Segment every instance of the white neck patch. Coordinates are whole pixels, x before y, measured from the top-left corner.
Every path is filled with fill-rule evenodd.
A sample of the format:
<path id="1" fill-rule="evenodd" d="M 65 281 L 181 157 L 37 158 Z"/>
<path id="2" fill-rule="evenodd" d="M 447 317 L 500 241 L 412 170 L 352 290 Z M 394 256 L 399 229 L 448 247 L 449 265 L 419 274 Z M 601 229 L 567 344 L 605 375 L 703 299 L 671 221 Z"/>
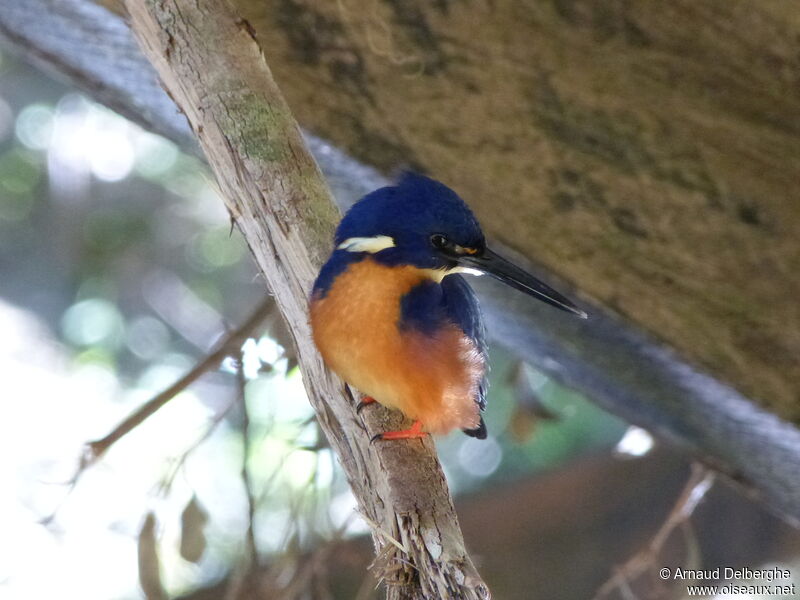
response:
<path id="1" fill-rule="evenodd" d="M 355 237 L 346 239 L 336 247 L 340 250 L 345 250 L 349 252 L 361 252 L 376 253 L 382 250 L 396 246 L 392 237 L 381 235 L 372 237 Z"/>
<path id="2" fill-rule="evenodd" d="M 457 266 L 449 269 L 426 269 L 425 271 L 431 279 L 439 283 L 447 276 L 453 274 L 465 274 L 477 276 L 483 276 L 483 272 L 473 268 Z"/>

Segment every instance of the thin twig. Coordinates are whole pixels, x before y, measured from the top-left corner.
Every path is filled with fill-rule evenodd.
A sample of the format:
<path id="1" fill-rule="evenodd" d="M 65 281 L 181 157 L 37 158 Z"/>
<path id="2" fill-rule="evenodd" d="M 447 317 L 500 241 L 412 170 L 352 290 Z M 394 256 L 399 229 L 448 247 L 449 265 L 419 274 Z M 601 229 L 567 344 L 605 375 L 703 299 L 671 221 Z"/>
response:
<path id="1" fill-rule="evenodd" d="M 244 341 L 260 323 L 268 317 L 274 309 L 274 300 L 268 296 L 239 328 L 231 332 L 218 343 L 214 350 L 198 363 L 182 378 L 137 409 L 104 437 L 86 444 L 75 473 L 66 484 L 68 488 L 64 496 L 52 512 L 39 521 L 46 526 L 52 522 L 63 504 L 75 488 L 82 474 L 95 463 L 117 442 L 165 405 L 170 400 L 193 383 L 207 372 L 218 367 L 226 357 L 240 349 Z"/>
<path id="2" fill-rule="evenodd" d="M 242 458 L 241 477 L 246 495 L 247 505 L 248 526 L 246 536 L 246 558 L 248 570 L 254 569 L 258 563 L 258 552 L 254 533 L 255 505 L 253 486 L 248 467 L 250 452 L 250 421 L 246 398 L 246 381 L 243 363 L 243 354 L 240 348 L 236 356 L 237 362 L 236 380 L 237 384 L 237 397 L 240 404 L 241 414 Z"/>
<path id="3" fill-rule="evenodd" d="M 216 349 L 198 363 L 186 375 L 162 392 L 158 394 L 135 411 L 103 438 L 88 443 L 81 461 L 79 472 L 95 462 L 107 452 L 110 447 L 160 409 L 170 400 L 193 383 L 203 374 L 218 367 L 223 360 L 238 349 L 244 341 L 252 332 L 271 312 L 274 308 L 273 300 L 269 298 L 259 306 L 247 320 L 237 329 L 233 331 L 217 344 Z"/>
<path id="4" fill-rule="evenodd" d="M 683 522 L 690 518 L 699 503 L 709 490 L 713 484 L 715 477 L 713 473 L 697 463 L 693 463 L 689 478 L 676 503 L 662 526 L 650 544 L 650 549 L 655 552 L 659 552 L 674 529 Z"/>
<path id="5" fill-rule="evenodd" d="M 654 567 L 664 546 L 676 528 L 681 527 L 686 540 L 688 559 L 694 562 L 699 561 L 698 545 L 690 525 L 689 520 L 700 502 L 711 488 L 715 479 L 714 473 L 697 463 L 694 463 L 687 482 L 666 519 L 647 546 L 621 566 L 615 569 L 614 575 L 599 588 L 594 598 L 596 600 L 608 597 L 616 589 L 626 598 L 633 593 L 630 586 L 641 574 Z"/>
<path id="6" fill-rule="evenodd" d="M 160 492 L 164 497 L 168 493 L 177 474 L 190 455 L 209 438 L 231 410 L 237 403 L 238 398 L 234 398 L 220 411 L 212 417 L 207 428 L 179 457 L 174 460 L 169 472 L 160 484 Z"/>

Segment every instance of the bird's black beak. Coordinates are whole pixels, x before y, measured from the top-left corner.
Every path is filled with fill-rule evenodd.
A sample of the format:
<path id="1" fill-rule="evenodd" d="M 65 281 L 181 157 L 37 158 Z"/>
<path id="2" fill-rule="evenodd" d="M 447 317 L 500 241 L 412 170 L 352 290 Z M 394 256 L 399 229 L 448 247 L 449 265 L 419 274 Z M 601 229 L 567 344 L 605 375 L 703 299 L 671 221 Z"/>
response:
<path id="1" fill-rule="evenodd" d="M 588 317 L 587 313 L 580 309 L 571 301 L 544 283 L 507 260 L 485 247 L 481 253 L 472 255 L 465 254 L 458 257 L 457 261 L 460 266 L 481 271 L 509 285 L 559 309 L 572 313 L 584 319 Z"/>

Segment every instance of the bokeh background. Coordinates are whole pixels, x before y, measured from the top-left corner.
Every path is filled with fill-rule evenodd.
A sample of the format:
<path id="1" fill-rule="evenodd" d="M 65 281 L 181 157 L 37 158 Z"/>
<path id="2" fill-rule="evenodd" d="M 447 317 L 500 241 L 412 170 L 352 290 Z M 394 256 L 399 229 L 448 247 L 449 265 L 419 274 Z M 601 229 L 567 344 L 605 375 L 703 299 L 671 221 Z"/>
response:
<path id="1" fill-rule="evenodd" d="M 104 436 L 129 413 L 181 377 L 268 297 L 245 244 L 231 226 L 210 174 L 202 162 L 5 53 L 0 55 L 0 390 L 4 411 L 0 428 L 0 598 L 129 599 L 145 597 L 224 598 L 248 593 L 247 569 L 259 572 L 278 598 L 378 598 L 370 571 L 371 547 L 344 478 L 318 430 L 278 314 L 274 314 L 243 343 L 240 361 L 229 358 L 114 446 L 104 458 L 75 477 L 86 443 Z M 484 443 L 456 433 L 436 441 L 471 551 L 497 598 L 589 598 L 623 562 L 642 550 L 659 530 L 690 474 L 686 458 L 655 444 L 649 433 L 620 421 L 499 348 L 492 348 L 492 383 L 487 420 L 491 436 Z M 667 566 L 690 555 L 703 567 L 781 565 L 799 575 L 800 535 L 725 482 L 717 481 L 686 524 L 671 536 L 656 561 Z M 681 597 L 680 590 L 664 589 L 665 597 Z"/>

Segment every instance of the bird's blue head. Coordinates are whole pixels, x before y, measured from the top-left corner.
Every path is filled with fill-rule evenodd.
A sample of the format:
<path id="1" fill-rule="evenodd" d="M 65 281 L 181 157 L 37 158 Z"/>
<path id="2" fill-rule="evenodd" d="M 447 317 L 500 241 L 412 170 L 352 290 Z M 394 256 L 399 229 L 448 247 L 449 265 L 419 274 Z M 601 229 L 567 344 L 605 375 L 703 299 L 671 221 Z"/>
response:
<path id="1" fill-rule="evenodd" d="M 559 308 L 585 317 L 585 313 L 556 291 L 487 248 L 480 226 L 465 202 L 452 190 L 443 184 L 424 176 L 408 173 L 394 186 L 381 188 L 365 196 L 348 211 L 336 231 L 334 252 L 322 270 L 315 285 L 315 294 L 325 294 L 336 277 L 351 264 L 368 257 L 390 267 L 411 266 L 428 271 L 434 281 L 453 273 L 466 272 L 476 274 L 486 273 L 517 289 Z"/>
<path id="2" fill-rule="evenodd" d="M 408 265 L 423 269 L 449 269 L 455 267 L 458 253 L 480 253 L 485 246 L 484 236 L 476 219 L 464 201 L 452 190 L 443 184 L 422 175 L 406 173 L 395 186 L 381 188 L 367 195 L 349 210 L 337 229 L 335 240 L 336 248 L 353 253 L 363 249 L 379 262 L 393 266 Z"/>

